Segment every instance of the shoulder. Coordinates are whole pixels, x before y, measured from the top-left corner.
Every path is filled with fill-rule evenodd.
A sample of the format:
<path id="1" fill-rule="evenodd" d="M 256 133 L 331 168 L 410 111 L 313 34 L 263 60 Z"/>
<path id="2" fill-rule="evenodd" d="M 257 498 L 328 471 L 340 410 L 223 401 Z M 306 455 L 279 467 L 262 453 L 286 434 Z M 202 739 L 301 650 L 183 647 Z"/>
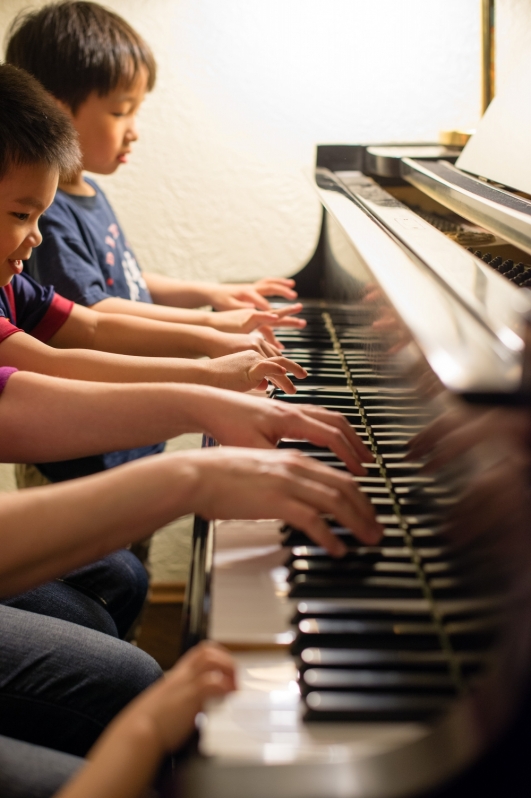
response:
<path id="1" fill-rule="evenodd" d="M 52 203 L 42 216 L 39 223 L 44 228 L 50 225 L 54 225 L 58 223 L 68 224 L 68 223 L 78 219 L 79 215 L 79 211 L 75 202 L 71 199 L 67 193 L 59 189 L 56 194 Z"/>
<path id="2" fill-rule="evenodd" d="M 26 273 L 22 273 L 14 276 L 10 284 L 14 295 L 17 300 L 28 301 L 36 297 L 40 300 L 44 300 L 53 297 L 54 290 L 52 286 L 43 286 Z"/>

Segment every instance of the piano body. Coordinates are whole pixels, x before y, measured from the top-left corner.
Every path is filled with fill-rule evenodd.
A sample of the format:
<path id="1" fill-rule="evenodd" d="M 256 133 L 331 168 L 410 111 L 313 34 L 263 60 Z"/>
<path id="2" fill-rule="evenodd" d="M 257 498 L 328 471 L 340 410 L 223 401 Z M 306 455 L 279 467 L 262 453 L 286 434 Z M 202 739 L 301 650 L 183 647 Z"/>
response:
<path id="1" fill-rule="evenodd" d="M 207 636 L 232 649 L 239 668 L 239 691 L 200 717 L 197 751 L 188 760 L 179 783 L 182 794 L 206 798 L 364 798 L 428 795 L 479 760 L 512 724 L 529 686 L 531 629 L 530 548 L 521 512 L 495 517 L 467 544 L 458 545 L 451 531 L 461 496 L 501 454 L 487 447 L 432 475 L 419 473 L 422 463 L 411 462 L 406 443 L 449 408 L 490 404 L 528 404 L 528 324 L 531 296 L 522 286 L 531 279 L 531 200 L 460 172 L 454 164 L 458 152 L 437 146 L 319 146 L 314 180 L 323 208 L 323 226 L 314 256 L 296 277 L 308 325 L 305 330 L 281 333 L 288 355 L 309 369 L 294 398 L 275 389 L 268 401 L 309 402 L 342 411 L 374 452 L 375 461 L 357 481 L 370 498 L 386 531 L 379 547 L 362 546 L 336 525 L 350 548 L 346 559 L 334 562 L 301 533 L 272 521 L 196 521 L 184 629 L 185 648 Z M 339 469 L 343 465 L 329 452 L 300 441 L 282 441 L 280 447 L 295 446 Z"/>

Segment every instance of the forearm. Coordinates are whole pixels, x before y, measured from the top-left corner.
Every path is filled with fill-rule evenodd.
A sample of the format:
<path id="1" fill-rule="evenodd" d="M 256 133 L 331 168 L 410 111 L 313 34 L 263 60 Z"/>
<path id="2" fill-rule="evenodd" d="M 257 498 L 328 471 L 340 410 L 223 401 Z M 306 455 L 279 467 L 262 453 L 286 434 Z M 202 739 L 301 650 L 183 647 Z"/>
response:
<path id="1" fill-rule="evenodd" d="M 152 357 L 175 357 L 192 358 L 204 356 L 213 356 L 217 351 L 216 347 L 217 339 L 223 337 L 219 332 L 208 327 L 167 322 L 120 314 L 98 314 L 97 321 L 93 328 L 75 335 L 73 325 L 69 325 L 67 348 L 74 346 L 127 355 L 136 355 Z M 60 330 L 50 342 L 52 346 L 63 346 L 62 335 Z"/>
<path id="2" fill-rule="evenodd" d="M 106 451 L 115 451 L 154 444 L 187 432 L 200 432 L 206 430 L 212 407 L 225 395 L 216 389 L 190 385 L 185 386 L 168 383 L 123 385 L 72 380 L 60 380 L 26 372 L 19 372 L 11 377 L 0 401 L 0 429 L 9 429 L 11 434 L 0 437 L 0 460 L 7 462 L 47 462 L 93 455 Z"/>
<path id="3" fill-rule="evenodd" d="M 137 357 L 79 349 L 55 349 L 27 336 L 15 334 L 0 344 L 0 366 L 13 366 L 22 370 L 50 376 L 101 382 L 125 383 L 142 382 L 175 382 L 205 384 L 213 384 L 211 361 L 170 358 Z"/>
<path id="4" fill-rule="evenodd" d="M 147 284 L 154 302 L 158 304 L 186 308 L 195 308 L 211 304 L 211 299 L 210 288 L 212 284 L 206 283 L 181 281 L 150 272 L 143 272 L 143 276 Z"/>
<path id="5" fill-rule="evenodd" d="M 0 538 L 2 542 L 2 557 L 0 561 L 0 587 L 2 595 L 15 594 L 89 562 L 95 561 L 133 541 L 143 539 L 172 520 L 193 510 L 193 496 L 198 484 L 198 472 L 193 459 L 182 454 L 156 456 L 117 468 L 105 473 L 56 485 L 3 495 L 0 505 Z"/>
<path id="6" fill-rule="evenodd" d="M 156 737 L 148 725 L 135 719 L 132 723 L 128 716 L 125 723 L 120 718 L 106 731 L 89 755 L 87 763 L 77 775 L 57 794 L 56 798 L 140 798 L 153 780 L 162 755 L 156 742 Z"/>
<path id="7" fill-rule="evenodd" d="M 212 326 L 211 321 L 214 314 L 208 311 L 169 306 L 165 304 L 152 304 L 144 302 L 136 302 L 116 297 L 110 297 L 90 307 L 91 309 L 100 313 L 119 314 L 136 316 L 164 322 L 208 326 Z"/>

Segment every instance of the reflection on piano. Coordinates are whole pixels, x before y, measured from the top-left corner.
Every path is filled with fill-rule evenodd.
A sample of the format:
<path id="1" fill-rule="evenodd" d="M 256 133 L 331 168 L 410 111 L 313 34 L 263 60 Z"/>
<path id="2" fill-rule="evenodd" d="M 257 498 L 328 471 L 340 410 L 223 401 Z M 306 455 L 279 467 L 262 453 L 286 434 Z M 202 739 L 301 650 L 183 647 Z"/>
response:
<path id="1" fill-rule="evenodd" d="M 491 468 L 501 465 L 506 481 L 518 483 L 498 446 L 488 444 L 431 475 L 409 456 L 408 442 L 449 408 L 478 403 L 521 404 L 529 400 L 525 345 L 531 301 L 517 286 L 527 283 L 525 260 L 531 251 L 531 201 L 480 183 L 454 169 L 455 151 L 431 147 L 337 147 L 319 147 L 315 183 L 324 208 L 321 235 L 314 257 L 296 277 L 308 327 L 280 334 L 288 355 L 309 370 L 295 397 L 275 389 L 269 401 L 312 403 L 342 412 L 375 455 L 364 476 L 354 477 L 373 504 L 386 533 L 378 546 L 362 545 L 330 517 L 330 526 L 348 544 L 348 556 L 337 562 L 294 527 L 280 529 L 276 521 L 196 523 L 185 627 L 185 646 L 207 635 L 232 649 L 238 662 L 240 690 L 201 717 L 198 753 L 189 760 L 181 787 L 186 794 L 208 798 L 377 798 L 427 794 L 473 765 L 511 726 L 527 690 L 531 639 L 531 598 L 528 588 L 531 548 L 526 526 L 527 481 L 501 522 L 489 511 L 465 541 L 451 532 L 464 498 Z M 336 456 L 304 441 L 283 441 L 279 446 L 296 448 L 336 468 L 345 468 Z M 478 789 L 482 775 L 469 770 Z M 455 783 L 448 795 L 462 795 Z M 529 773 L 522 794 L 530 790 Z"/>

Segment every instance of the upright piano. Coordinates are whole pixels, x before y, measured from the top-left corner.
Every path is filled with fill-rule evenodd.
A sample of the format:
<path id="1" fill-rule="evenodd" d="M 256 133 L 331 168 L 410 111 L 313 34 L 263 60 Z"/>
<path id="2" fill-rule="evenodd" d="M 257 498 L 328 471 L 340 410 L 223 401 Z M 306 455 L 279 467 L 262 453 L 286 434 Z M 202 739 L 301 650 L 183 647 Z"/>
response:
<path id="1" fill-rule="evenodd" d="M 458 151 L 433 145 L 319 146 L 313 181 L 323 207 L 321 235 L 312 259 L 295 277 L 308 327 L 280 333 L 288 355 L 309 370 L 307 380 L 298 380 L 296 397 L 275 389 L 266 401 L 312 403 L 342 412 L 374 453 L 365 477 L 353 477 L 370 499 L 385 530 L 380 546 L 363 546 L 330 517 L 330 526 L 350 546 L 346 558 L 334 562 L 300 531 L 273 521 L 196 521 L 183 636 L 185 649 L 206 636 L 227 646 L 237 659 L 239 690 L 198 717 L 198 745 L 179 775 L 179 794 L 208 798 L 390 798 L 423 795 L 531 795 L 531 775 L 525 756 L 531 741 L 530 671 L 531 659 L 531 534 L 526 472 L 513 478 L 500 446 L 487 443 L 432 474 L 408 455 L 408 441 L 449 410 L 473 413 L 488 406 L 529 407 L 529 326 L 531 313 L 531 199 L 464 173 L 454 166 Z M 304 441 L 285 440 L 279 447 L 294 447 L 337 468 L 345 468 L 335 456 Z M 484 511 L 474 512 L 475 494 L 483 498 Z M 501 482 L 488 481 L 498 466 Z M 501 782 L 497 768 L 507 768 Z"/>

